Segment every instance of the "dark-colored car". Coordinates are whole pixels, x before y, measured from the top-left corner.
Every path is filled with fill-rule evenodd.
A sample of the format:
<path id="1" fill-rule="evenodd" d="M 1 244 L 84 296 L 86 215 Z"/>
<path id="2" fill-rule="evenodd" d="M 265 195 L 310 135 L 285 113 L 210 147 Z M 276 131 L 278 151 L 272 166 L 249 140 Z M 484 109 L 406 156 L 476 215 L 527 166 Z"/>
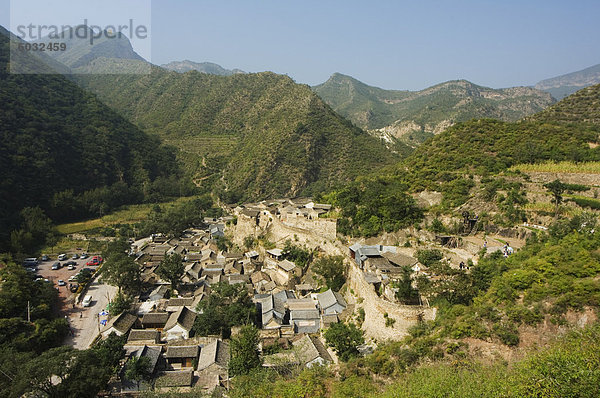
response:
<path id="1" fill-rule="evenodd" d="M 48 255 L 44 254 L 43 256 L 42 254 L 41 261 L 49 261 L 50 259 Z"/>
<path id="2" fill-rule="evenodd" d="M 59 262 L 55 262 L 51 267 L 52 270 L 57 270 L 61 268 L 61 263 Z"/>
<path id="3" fill-rule="evenodd" d="M 64 266 L 69 266 L 71 265 L 76 266 L 77 264 L 77 262 L 73 261 L 69 261 L 65 263 L 64 262 Z"/>
<path id="4" fill-rule="evenodd" d="M 79 259 L 79 255 L 76 253 L 72 255 L 72 259 L 74 260 Z"/>

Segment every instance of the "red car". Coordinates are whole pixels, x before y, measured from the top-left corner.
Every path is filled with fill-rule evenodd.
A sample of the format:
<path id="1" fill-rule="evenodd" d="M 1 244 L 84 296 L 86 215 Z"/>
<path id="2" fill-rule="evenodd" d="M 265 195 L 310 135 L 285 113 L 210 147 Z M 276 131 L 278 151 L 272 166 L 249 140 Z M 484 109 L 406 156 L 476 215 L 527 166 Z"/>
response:
<path id="1" fill-rule="evenodd" d="M 85 264 L 88 266 L 96 266 L 100 265 L 103 261 L 102 257 L 100 256 L 94 256 Z"/>

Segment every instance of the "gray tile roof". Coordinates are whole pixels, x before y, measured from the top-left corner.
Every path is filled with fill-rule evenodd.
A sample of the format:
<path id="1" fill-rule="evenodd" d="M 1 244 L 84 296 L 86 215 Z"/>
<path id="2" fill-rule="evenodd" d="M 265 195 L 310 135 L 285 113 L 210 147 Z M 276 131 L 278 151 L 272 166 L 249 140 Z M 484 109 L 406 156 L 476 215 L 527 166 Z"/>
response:
<path id="1" fill-rule="evenodd" d="M 193 375 L 193 370 L 185 370 L 183 371 L 168 371 L 161 373 L 157 379 L 156 378 L 155 386 L 159 388 L 168 387 L 188 387 L 192 385 Z"/>
<path id="2" fill-rule="evenodd" d="M 142 324 L 161 324 L 165 325 L 168 320 L 170 315 L 170 313 L 166 312 L 151 312 L 143 315 L 142 320 Z"/>
<path id="3" fill-rule="evenodd" d="M 104 330 L 105 331 L 113 327 L 119 332 L 124 334 L 128 332 L 136 322 L 137 318 L 136 316 L 128 313 L 122 313 L 116 317 L 114 317 L 110 320 L 108 322 Z"/>
<path id="4" fill-rule="evenodd" d="M 200 355 L 198 362 L 197 370 L 201 371 L 207 368 L 213 364 L 216 364 L 224 368 L 226 368 L 229 362 L 230 355 L 229 350 L 229 346 L 227 343 L 217 339 L 216 339 L 201 348 Z"/>
<path id="5" fill-rule="evenodd" d="M 197 358 L 199 354 L 200 350 L 200 346 L 196 345 L 190 345 L 186 346 L 167 346 L 166 352 L 164 357 L 168 359 L 177 358 Z"/>
<path id="6" fill-rule="evenodd" d="M 328 362 L 332 362 L 332 359 L 320 340 L 318 338 L 305 335 L 300 339 L 294 342 L 293 346 L 297 348 L 300 359 L 306 364 L 320 357 L 321 358 Z"/>
<path id="7" fill-rule="evenodd" d="M 132 329 L 128 337 L 128 342 L 143 341 L 153 341 L 157 342 L 160 338 L 160 332 L 157 330 L 147 329 L 149 330 L 141 329 Z"/>
<path id="8" fill-rule="evenodd" d="M 190 310 L 186 307 L 181 307 L 178 311 L 171 314 L 164 328 L 165 332 L 169 330 L 178 324 L 183 328 L 189 332 L 192 328 L 196 318 L 196 313 Z"/>
<path id="9" fill-rule="evenodd" d="M 316 309 L 312 309 L 310 310 L 294 310 L 290 311 L 290 319 L 295 321 L 296 320 L 302 320 L 319 319 L 320 317 L 319 311 Z"/>
<path id="10" fill-rule="evenodd" d="M 283 260 L 279 262 L 279 266 L 284 270 L 287 272 L 289 272 L 296 268 L 296 264 L 288 260 Z"/>
<path id="11" fill-rule="evenodd" d="M 344 299 L 338 292 L 334 292 L 330 289 L 325 292 L 321 293 L 317 295 L 320 307 L 324 310 L 336 304 L 336 303 L 345 307 L 348 305 Z"/>

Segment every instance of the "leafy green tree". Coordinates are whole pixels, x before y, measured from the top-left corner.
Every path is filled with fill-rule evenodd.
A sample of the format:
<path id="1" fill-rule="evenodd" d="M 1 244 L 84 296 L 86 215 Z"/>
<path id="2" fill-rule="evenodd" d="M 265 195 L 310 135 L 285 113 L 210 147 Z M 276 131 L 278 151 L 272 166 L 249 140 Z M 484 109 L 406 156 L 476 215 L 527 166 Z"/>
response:
<path id="1" fill-rule="evenodd" d="M 109 307 L 109 311 L 112 316 L 116 316 L 126 311 L 127 311 L 131 308 L 132 300 L 130 297 L 128 297 L 121 292 L 118 292 L 114 299 L 110 302 Z"/>
<path id="2" fill-rule="evenodd" d="M 324 256 L 317 259 L 313 265 L 312 268 L 315 273 L 323 278 L 328 288 L 339 291 L 345 282 L 346 280 L 346 267 L 342 256 Z"/>
<path id="3" fill-rule="evenodd" d="M 123 291 L 128 294 L 136 293 L 139 289 L 141 284 L 141 268 L 131 257 L 124 253 L 115 253 L 106 259 L 100 271 L 103 279 L 110 284 L 118 287 L 119 292 Z"/>
<path id="4" fill-rule="evenodd" d="M 150 359 L 147 357 L 133 357 L 128 360 L 126 365 L 125 376 L 128 380 L 135 381 L 139 391 L 140 382 L 144 380 L 148 380 L 151 378 L 150 363 Z"/>
<path id="5" fill-rule="evenodd" d="M 90 270 L 85 270 L 85 269 L 80 271 L 77 275 L 76 279 L 79 284 L 84 285 L 88 284 L 91 280 L 93 276 L 93 272 Z"/>
<path id="6" fill-rule="evenodd" d="M 429 267 L 438 262 L 442 260 L 443 254 L 439 249 L 432 249 L 430 250 L 426 249 L 418 250 L 416 253 L 417 260 L 422 264 Z"/>
<path id="7" fill-rule="evenodd" d="M 347 324 L 342 322 L 332 324 L 325 332 L 324 336 L 328 345 L 334 349 L 339 357 L 344 362 L 359 355 L 358 346 L 364 343 L 363 331 L 359 329 L 352 323 Z"/>
<path id="8" fill-rule="evenodd" d="M 283 258 L 293 262 L 299 267 L 303 268 L 310 264 L 314 253 L 305 247 L 301 247 L 293 244 L 290 240 L 286 240 L 283 251 L 282 252 Z"/>
<path id="9" fill-rule="evenodd" d="M 555 205 L 555 217 L 558 217 L 559 207 L 563 200 L 563 196 L 562 195 L 567 188 L 568 188 L 567 184 L 562 183 L 560 180 L 557 179 L 549 183 L 544 184 L 544 187 L 551 193 L 553 197 L 552 201 Z"/>
<path id="10" fill-rule="evenodd" d="M 204 336 L 208 335 L 221 334 L 224 338 L 228 338 L 231 332 L 231 327 L 253 323 L 256 315 L 256 308 L 244 283 L 231 285 L 225 282 L 221 282 L 211 287 L 211 293 L 206 300 L 202 300 L 198 305 L 198 315 L 194 325 L 194 329 L 197 334 Z"/>
<path id="11" fill-rule="evenodd" d="M 185 269 L 183 263 L 183 259 L 180 254 L 174 253 L 174 254 L 166 256 L 160 263 L 156 271 L 157 274 L 162 278 L 170 282 L 172 290 L 176 290 L 179 283 L 185 272 Z"/>
<path id="12" fill-rule="evenodd" d="M 412 286 L 413 282 L 411 277 L 412 269 L 408 266 L 402 267 L 402 271 L 400 280 L 393 285 L 399 290 L 396 293 L 396 298 L 401 302 L 405 304 L 419 304 L 419 292 Z"/>
<path id="13" fill-rule="evenodd" d="M 260 353 L 258 347 L 259 342 L 258 333 L 258 329 L 252 325 L 246 325 L 241 328 L 239 334 L 231 339 L 230 345 L 231 357 L 229 364 L 229 370 L 230 376 L 236 376 L 250 373 L 254 369 L 259 368 L 261 365 Z"/>
<path id="14" fill-rule="evenodd" d="M 244 247 L 248 250 L 249 250 L 255 247 L 257 243 L 255 238 L 253 236 L 249 235 L 244 238 L 243 243 Z"/>

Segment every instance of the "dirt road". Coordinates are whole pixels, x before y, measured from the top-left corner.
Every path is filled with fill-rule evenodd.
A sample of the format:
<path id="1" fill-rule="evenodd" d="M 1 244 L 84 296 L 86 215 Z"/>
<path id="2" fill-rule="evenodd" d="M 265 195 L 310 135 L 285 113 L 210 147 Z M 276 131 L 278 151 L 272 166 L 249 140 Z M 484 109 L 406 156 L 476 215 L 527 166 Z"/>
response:
<path id="1" fill-rule="evenodd" d="M 69 311 L 69 321 L 73 335 L 68 338 L 65 344 L 70 345 L 77 349 L 87 349 L 98 335 L 104 326 L 99 323 L 107 317 L 98 315 L 104 310 L 106 310 L 108 302 L 113 299 L 117 292 L 117 288 L 109 285 L 102 284 L 95 280 L 90 286 L 86 294 L 92 296 L 92 301 L 90 306 L 85 308 L 80 305 L 77 305 Z"/>

